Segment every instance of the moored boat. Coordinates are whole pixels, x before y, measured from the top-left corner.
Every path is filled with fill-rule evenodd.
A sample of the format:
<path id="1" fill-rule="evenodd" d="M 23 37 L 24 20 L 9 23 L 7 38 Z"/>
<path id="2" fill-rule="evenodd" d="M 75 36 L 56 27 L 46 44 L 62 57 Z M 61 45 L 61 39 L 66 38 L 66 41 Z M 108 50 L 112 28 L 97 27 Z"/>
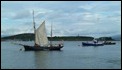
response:
<path id="1" fill-rule="evenodd" d="M 104 42 L 104 45 L 115 45 L 117 43 L 113 42 Z"/>
<path id="2" fill-rule="evenodd" d="M 82 45 L 85 46 L 103 46 L 105 44 L 101 43 L 93 43 L 89 42 L 91 43 L 87 42 L 82 42 Z"/>
<path id="3" fill-rule="evenodd" d="M 18 45 L 24 46 L 25 51 L 38 51 L 49 50 L 53 50 L 51 51 L 56 50 L 61 50 L 62 47 L 63 49 L 63 43 L 62 42 L 57 45 L 53 45 L 52 42 L 51 40 L 50 43 L 49 42 L 47 37 L 45 25 L 45 21 L 43 21 L 41 25 L 36 29 L 35 27 L 34 14 L 34 10 L 33 12 L 33 17 L 34 31 L 35 38 L 34 41 L 34 46 L 26 45 L 20 44 Z M 52 41 L 52 24 L 51 26 L 51 39 Z"/>

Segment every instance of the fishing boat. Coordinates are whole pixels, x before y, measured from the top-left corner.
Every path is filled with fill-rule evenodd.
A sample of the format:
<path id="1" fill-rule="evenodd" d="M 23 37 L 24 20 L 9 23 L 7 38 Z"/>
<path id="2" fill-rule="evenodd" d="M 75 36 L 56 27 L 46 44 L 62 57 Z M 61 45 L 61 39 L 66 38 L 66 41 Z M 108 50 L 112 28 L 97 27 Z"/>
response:
<path id="1" fill-rule="evenodd" d="M 104 44 L 103 43 L 99 43 L 87 42 L 82 42 L 82 45 L 85 46 L 103 46 Z"/>
<path id="2" fill-rule="evenodd" d="M 36 51 L 49 50 L 53 50 L 51 51 L 56 50 L 61 50 L 62 47 L 63 49 L 63 43 L 61 42 L 60 44 L 54 45 L 52 42 L 52 23 L 51 26 L 51 39 L 50 44 L 47 37 L 45 25 L 45 21 L 43 21 L 41 25 L 36 29 L 35 27 L 34 14 L 34 10 L 33 13 L 33 17 L 34 31 L 35 38 L 34 42 L 34 46 L 25 45 L 21 44 L 18 44 L 24 46 L 25 51 Z"/>
<path id="3" fill-rule="evenodd" d="M 102 42 L 98 42 L 98 40 L 96 39 L 92 39 L 94 40 L 90 42 L 86 41 L 88 42 L 82 42 L 82 45 L 85 46 L 103 46 L 105 44 Z"/>
<path id="4" fill-rule="evenodd" d="M 117 43 L 113 42 L 109 42 L 105 41 L 104 44 L 105 45 L 115 45 Z"/>

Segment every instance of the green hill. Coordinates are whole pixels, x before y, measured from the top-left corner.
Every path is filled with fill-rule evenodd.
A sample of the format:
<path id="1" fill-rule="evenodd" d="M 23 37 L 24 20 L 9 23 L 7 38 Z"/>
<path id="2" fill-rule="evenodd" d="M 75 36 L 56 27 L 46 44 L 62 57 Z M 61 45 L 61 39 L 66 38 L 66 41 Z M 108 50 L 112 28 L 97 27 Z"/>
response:
<path id="1" fill-rule="evenodd" d="M 52 41 L 62 41 L 60 40 L 67 41 L 90 41 L 94 39 L 94 37 L 86 36 L 54 36 L 56 37 L 52 37 Z M 2 42 L 4 40 L 19 40 L 26 41 L 30 41 L 34 40 L 34 34 L 32 33 L 22 33 L 24 34 L 19 34 L 10 36 L 4 37 L 1 38 Z M 115 40 L 111 37 L 101 37 L 97 39 L 101 41 L 107 40 L 105 41 L 111 41 Z M 48 40 L 51 40 L 50 36 L 49 38 L 48 36 Z"/>
<path id="2" fill-rule="evenodd" d="M 93 40 L 93 37 L 83 36 L 56 36 L 52 38 L 52 40 L 53 41 L 62 41 L 60 40 L 69 41 L 86 41 Z M 24 34 L 19 34 L 11 36 L 3 37 L 2 36 L 1 40 L 19 40 L 26 41 L 30 41 L 34 40 L 34 34 L 32 33 L 22 33 Z M 49 37 L 48 38 L 49 41 L 51 38 Z"/>

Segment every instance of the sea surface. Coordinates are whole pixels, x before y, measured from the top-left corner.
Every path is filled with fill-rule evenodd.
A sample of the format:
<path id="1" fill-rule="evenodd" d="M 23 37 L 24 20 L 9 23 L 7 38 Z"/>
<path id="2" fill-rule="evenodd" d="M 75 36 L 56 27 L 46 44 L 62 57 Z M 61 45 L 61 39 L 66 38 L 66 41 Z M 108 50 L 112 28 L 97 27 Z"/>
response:
<path id="1" fill-rule="evenodd" d="M 121 43 L 120 41 L 116 41 L 116 45 L 108 45 L 100 46 L 94 47 L 96 46 L 83 47 L 82 45 L 82 41 L 64 41 L 64 47 L 60 50 L 62 51 L 24 51 L 24 50 L 23 46 L 13 44 L 14 41 L 5 41 L 1 42 L 1 69 L 121 69 Z M 33 41 L 16 41 L 16 43 L 20 43 L 29 45 L 33 45 L 34 44 Z M 60 43 L 55 41 L 55 42 L 52 43 Z M 20 50 L 21 49 L 23 50 Z"/>

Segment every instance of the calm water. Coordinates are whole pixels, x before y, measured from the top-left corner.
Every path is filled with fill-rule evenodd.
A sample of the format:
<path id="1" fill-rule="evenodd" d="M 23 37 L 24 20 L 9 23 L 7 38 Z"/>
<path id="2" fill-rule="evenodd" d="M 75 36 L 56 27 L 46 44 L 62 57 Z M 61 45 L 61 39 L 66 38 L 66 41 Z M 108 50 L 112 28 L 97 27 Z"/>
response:
<path id="1" fill-rule="evenodd" d="M 82 47 L 81 44 L 83 42 L 79 41 L 65 41 L 64 44 L 64 46 L 61 51 L 23 51 L 25 50 L 20 51 L 20 49 L 24 47 L 17 45 L 10 44 L 12 43 L 10 42 L 1 42 L 1 67 L 2 69 L 6 68 L 13 69 L 121 69 L 121 43 L 120 41 L 116 42 L 116 45 L 108 45 L 96 47 L 90 46 L 92 47 Z M 32 45 L 34 43 L 32 42 L 24 42 L 20 41 L 20 43 Z M 78 46 L 79 45 L 81 46 Z"/>

